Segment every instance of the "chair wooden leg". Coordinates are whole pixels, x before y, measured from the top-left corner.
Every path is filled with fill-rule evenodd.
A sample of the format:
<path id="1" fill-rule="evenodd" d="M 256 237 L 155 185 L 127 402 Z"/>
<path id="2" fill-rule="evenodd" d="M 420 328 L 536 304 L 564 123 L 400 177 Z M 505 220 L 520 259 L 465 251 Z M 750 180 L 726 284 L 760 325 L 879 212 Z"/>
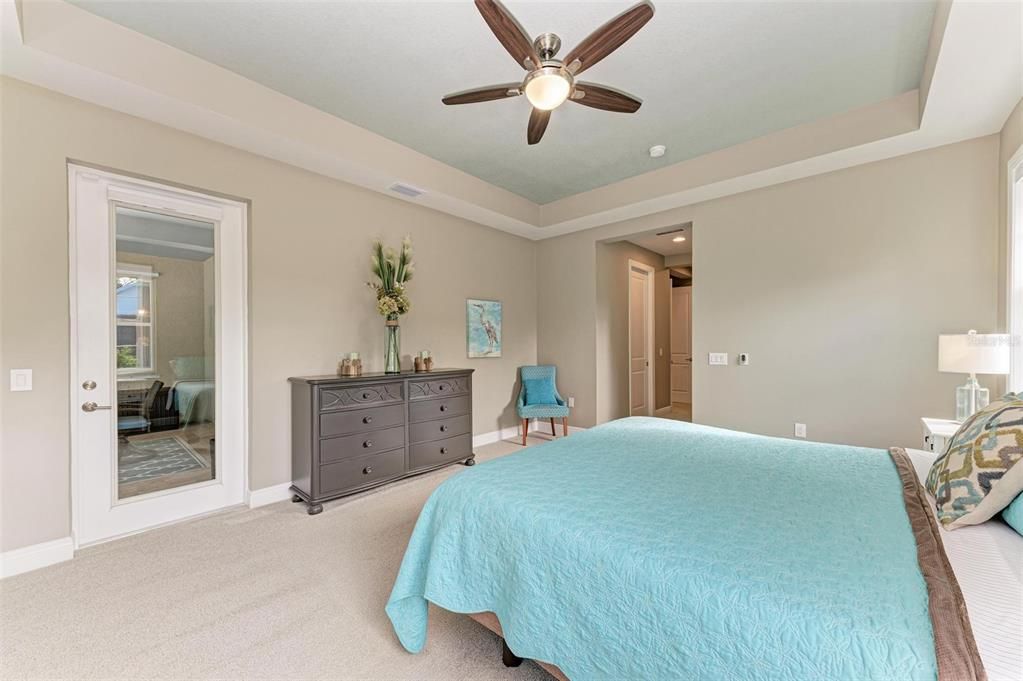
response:
<path id="1" fill-rule="evenodd" d="M 556 437 L 556 433 L 555 426 L 554 418 L 552 417 L 550 420 L 552 431 L 552 437 Z"/>
<path id="2" fill-rule="evenodd" d="M 528 419 L 522 419 L 522 445 L 526 447 L 526 440 L 528 428 Z"/>
<path id="3" fill-rule="evenodd" d="M 564 436 L 567 436 L 568 432 L 568 419 L 567 417 L 563 417 L 562 419 L 563 433 Z"/>

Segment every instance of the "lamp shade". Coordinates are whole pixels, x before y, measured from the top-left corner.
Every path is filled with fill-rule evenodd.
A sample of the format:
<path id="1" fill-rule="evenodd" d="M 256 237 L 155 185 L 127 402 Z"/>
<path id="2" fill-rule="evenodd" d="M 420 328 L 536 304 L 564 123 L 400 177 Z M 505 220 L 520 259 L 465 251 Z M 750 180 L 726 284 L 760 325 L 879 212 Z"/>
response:
<path id="1" fill-rule="evenodd" d="M 1010 346 L 1008 334 L 979 334 L 972 332 L 967 334 L 939 335 L 939 371 L 953 373 L 982 374 L 1008 374 L 1010 366 Z"/>

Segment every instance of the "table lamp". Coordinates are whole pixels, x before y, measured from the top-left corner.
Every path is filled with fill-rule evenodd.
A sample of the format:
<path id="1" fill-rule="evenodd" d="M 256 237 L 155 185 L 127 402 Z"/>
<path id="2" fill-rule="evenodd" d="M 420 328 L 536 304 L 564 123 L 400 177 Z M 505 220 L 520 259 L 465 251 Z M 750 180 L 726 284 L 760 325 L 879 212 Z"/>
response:
<path id="1" fill-rule="evenodd" d="M 939 371 L 949 373 L 964 373 L 969 374 L 968 382 L 956 389 L 956 420 L 962 422 L 979 410 L 987 406 L 990 400 L 989 389 L 981 387 L 976 379 L 976 374 L 1008 374 L 1010 365 L 1009 336 L 1005 334 L 979 334 L 973 329 L 966 334 L 939 335 Z"/>

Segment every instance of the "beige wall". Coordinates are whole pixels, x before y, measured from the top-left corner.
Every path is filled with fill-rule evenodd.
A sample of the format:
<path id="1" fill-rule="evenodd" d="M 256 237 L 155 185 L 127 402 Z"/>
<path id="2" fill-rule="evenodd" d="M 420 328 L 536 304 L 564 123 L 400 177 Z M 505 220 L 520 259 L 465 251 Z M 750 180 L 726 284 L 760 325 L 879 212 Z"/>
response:
<path id="1" fill-rule="evenodd" d="M 1008 209 L 1008 163 L 1010 159 L 1023 144 L 1023 99 L 1021 99 L 1006 121 L 999 136 L 998 187 L 999 235 L 999 251 L 1007 256 L 999 259 L 998 316 L 1000 330 L 1005 330 L 1007 326 L 1008 259 L 1007 254 L 1009 228 L 1007 223 Z"/>
<path id="2" fill-rule="evenodd" d="M 154 272 L 159 275 L 155 281 L 154 312 L 156 344 L 155 372 L 165 385 L 172 385 L 176 377 L 169 364 L 171 360 L 180 357 L 196 357 L 205 355 L 204 332 L 204 262 L 123 252 L 118 252 L 117 259 L 119 263 L 151 266 Z"/>
<path id="3" fill-rule="evenodd" d="M 596 421 L 596 341 L 594 331 L 596 319 L 595 273 L 596 269 L 595 244 L 592 240 L 582 241 L 562 237 L 542 241 L 537 250 L 537 352 L 539 364 L 556 364 L 559 393 L 564 397 L 575 396 L 575 406 L 570 417 L 572 424 L 584 426 L 593 425 Z M 545 284 L 550 284 L 556 288 L 547 288 Z"/>
<path id="4" fill-rule="evenodd" d="M 621 241 L 614 243 L 597 243 L 596 248 L 596 383 L 605 388 L 596 394 L 596 422 L 600 423 L 629 415 L 629 367 L 628 363 L 629 343 L 629 260 L 638 261 L 660 271 L 664 266 L 664 257 L 628 242 Z M 656 375 L 656 369 L 649 374 L 653 380 Z M 658 339 L 655 328 L 655 344 Z"/>
<path id="5" fill-rule="evenodd" d="M 937 373 L 936 335 L 969 329 L 990 330 L 996 326 L 998 247 L 997 190 L 999 137 L 990 136 L 665 212 L 658 216 L 559 237 L 541 244 L 561 254 L 558 270 L 539 269 L 540 289 L 557 292 L 568 277 L 573 280 L 573 300 L 594 306 L 594 320 L 600 316 L 597 296 L 579 289 L 578 280 L 594 265 L 593 242 L 693 219 L 694 266 L 699 272 L 699 286 L 693 291 L 694 415 L 696 422 L 790 437 L 794 421 L 806 422 L 810 439 L 876 446 L 919 444 L 920 416 L 953 416 L 953 389 L 964 377 Z M 553 352 L 546 326 L 540 325 L 540 347 L 549 349 L 546 359 L 571 368 L 563 389 L 583 402 L 617 390 L 608 373 L 578 354 Z M 751 353 L 751 366 L 709 367 L 705 359 L 709 351 Z M 593 344 L 605 344 L 594 325 Z"/>
<path id="6" fill-rule="evenodd" d="M 360 350 L 371 370 L 382 368 L 384 331 L 367 289 L 369 242 L 378 235 L 394 245 L 408 232 L 416 243 L 417 277 L 409 287 L 414 309 L 402 322 L 403 353 L 429 347 L 441 365 L 475 368 L 474 430 L 479 434 L 515 424 L 514 387 L 518 365 L 535 363 L 537 347 L 535 245 L 529 241 L 373 192 L 5 78 L 0 83 L 3 184 L 0 211 L 3 245 L 0 278 L 0 320 L 3 376 L 12 368 L 34 368 L 33 392 L 0 392 L 0 551 L 68 536 L 70 527 L 69 401 L 66 158 L 79 160 L 251 200 L 250 236 L 251 416 L 250 487 L 259 488 L 290 481 L 289 375 L 332 373 L 341 352 Z M 496 299 L 504 302 L 503 359 L 469 360 L 465 354 L 465 297 Z"/>

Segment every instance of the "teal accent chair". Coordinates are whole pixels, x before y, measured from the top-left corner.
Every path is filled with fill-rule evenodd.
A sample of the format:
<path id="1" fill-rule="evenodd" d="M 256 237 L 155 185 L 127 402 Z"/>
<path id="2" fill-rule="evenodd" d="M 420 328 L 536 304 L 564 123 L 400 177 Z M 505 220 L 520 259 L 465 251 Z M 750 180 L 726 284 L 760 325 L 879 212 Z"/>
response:
<path id="1" fill-rule="evenodd" d="M 522 446 L 526 445 L 529 419 L 550 419 L 552 434 L 556 437 L 554 418 L 561 418 L 563 427 L 563 435 L 567 436 L 569 408 L 566 401 L 559 394 L 556 387 L 556 367 L 549 365 L 527 366 L 520 367 L 520 381 L 521 385 L 517 401 L 517 413 L 522 422 Z M 528 404 L 525 386 L 526 380 L 541 380 L 549 382 L 557 404 Z"/>

